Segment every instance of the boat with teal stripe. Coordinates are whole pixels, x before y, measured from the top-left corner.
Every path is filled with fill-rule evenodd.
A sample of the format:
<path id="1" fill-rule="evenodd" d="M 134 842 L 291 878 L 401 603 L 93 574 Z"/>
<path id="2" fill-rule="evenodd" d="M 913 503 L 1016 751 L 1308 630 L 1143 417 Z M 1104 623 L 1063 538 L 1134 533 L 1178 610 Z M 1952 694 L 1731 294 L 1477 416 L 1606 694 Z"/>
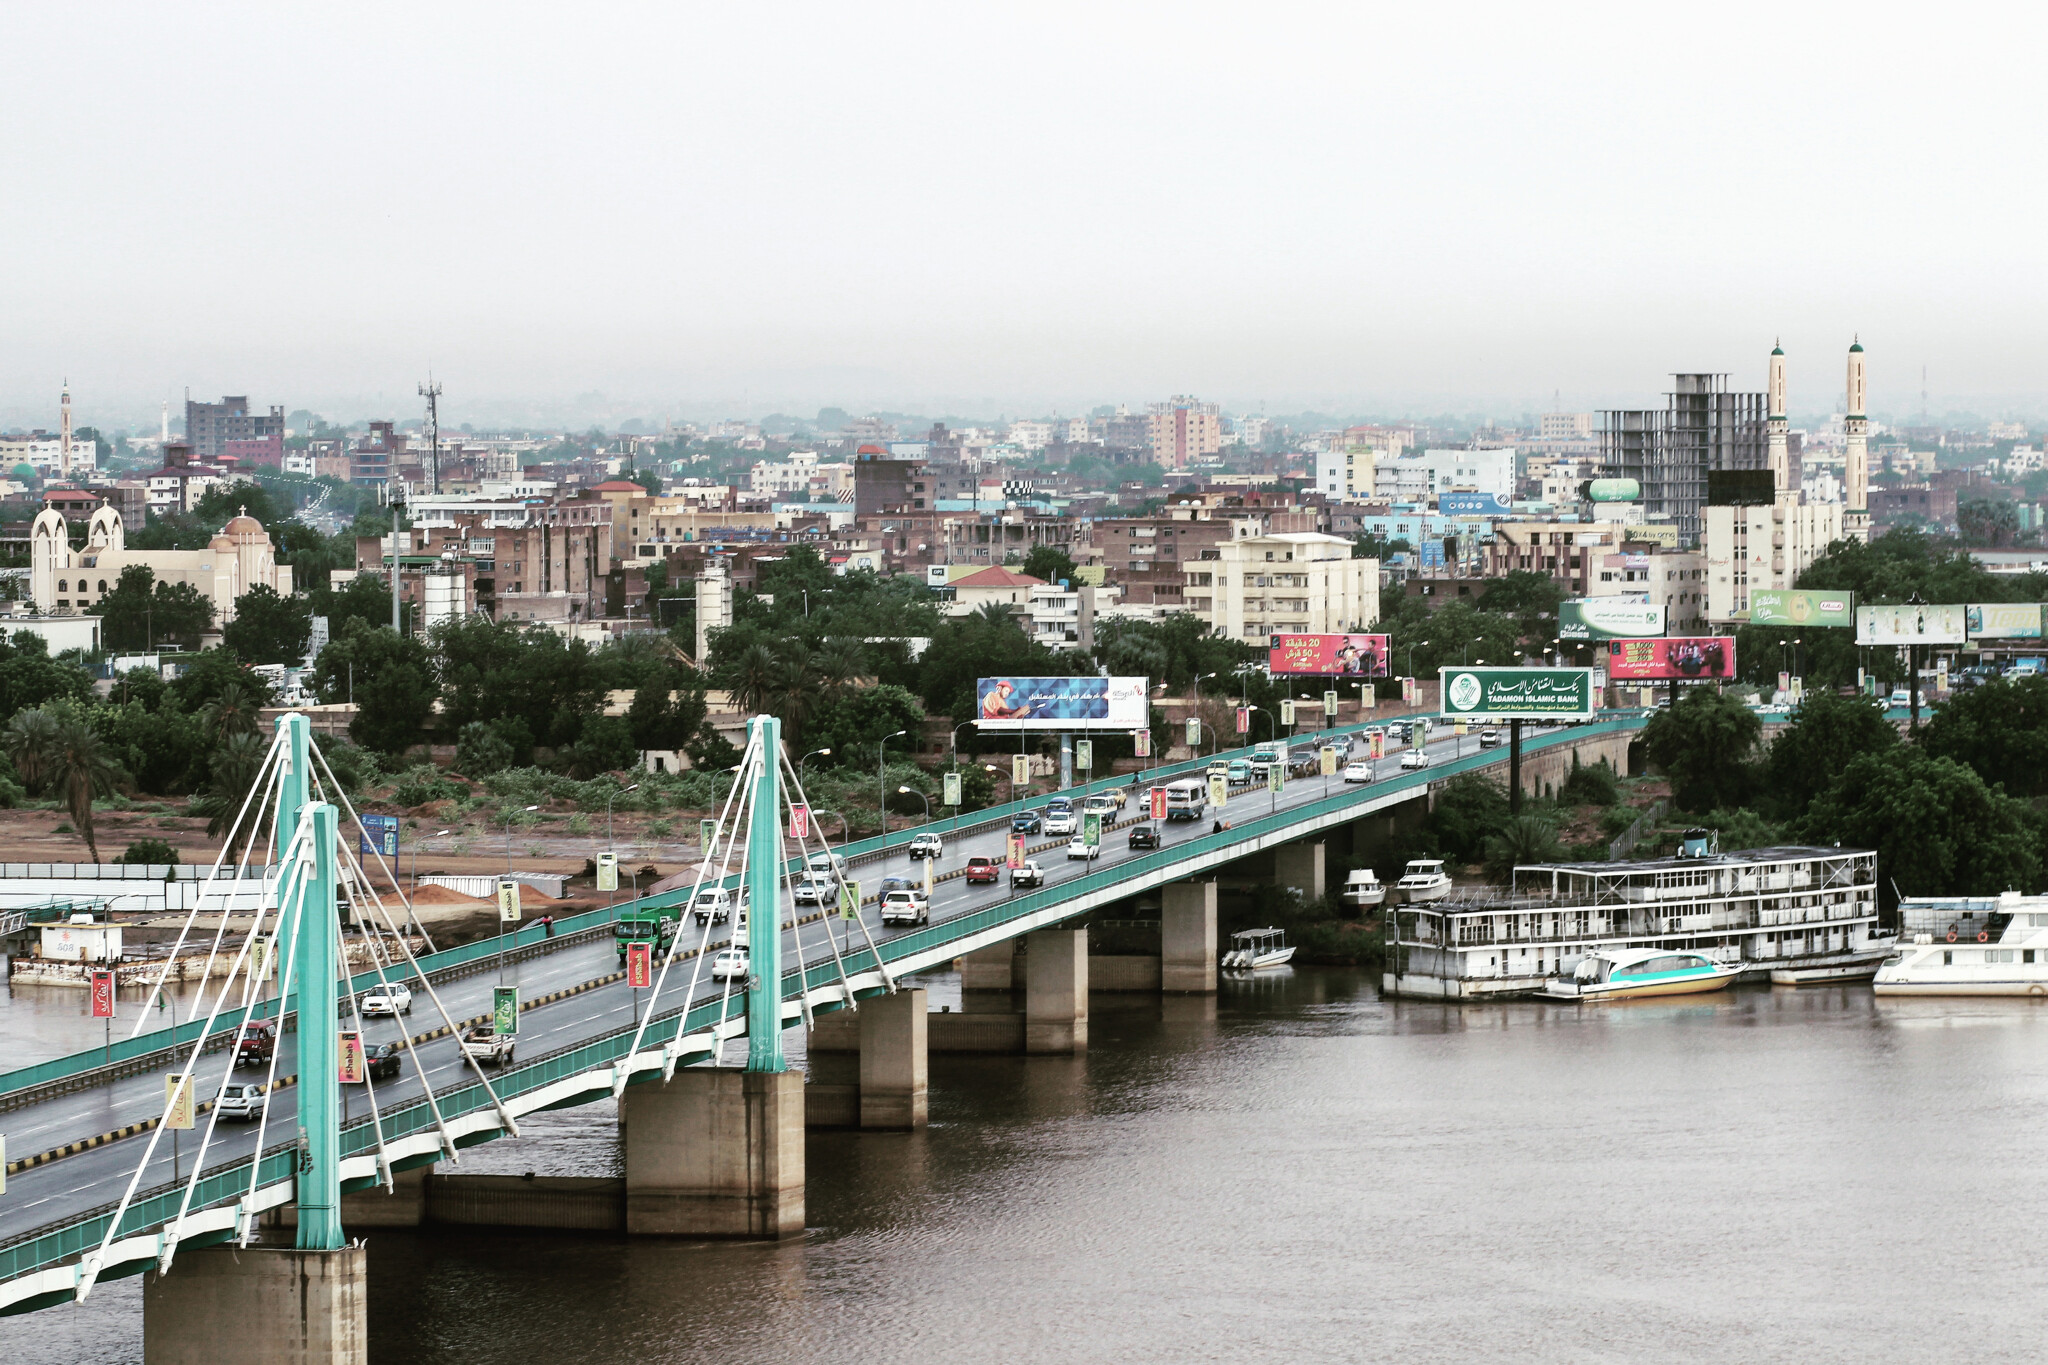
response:
<path id="1" fill-rule="evenodd" d="M 1739 974 L 1739 967 L 1720 964 L 1704 953 L 1660 948 L 1616 948 L 1593 951 L 1579 960 L 1569 977 L 1561 973 L 1547 982 L 1538 993 L 1549 998 L 1584 1001 L 1705 993 L 1725 989 Z"/>

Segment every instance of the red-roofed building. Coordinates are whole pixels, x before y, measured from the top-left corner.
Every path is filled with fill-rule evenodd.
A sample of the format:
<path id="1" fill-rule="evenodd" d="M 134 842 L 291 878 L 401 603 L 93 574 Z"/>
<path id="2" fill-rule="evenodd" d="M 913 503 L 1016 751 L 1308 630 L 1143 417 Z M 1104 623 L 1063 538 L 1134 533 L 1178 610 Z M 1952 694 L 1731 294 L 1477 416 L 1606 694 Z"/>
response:
<path id="1" fill-rule="evenodd" d="M 948 612 L 955 615 L 967 615 L 992 602 L 1012 609 L 1020 615 L 1029 613 L 1032 589 L 1045 586 L 1045 580 L 995 566 L 952 580 L 948 586 L 953 590 L 954 601 Z"/>

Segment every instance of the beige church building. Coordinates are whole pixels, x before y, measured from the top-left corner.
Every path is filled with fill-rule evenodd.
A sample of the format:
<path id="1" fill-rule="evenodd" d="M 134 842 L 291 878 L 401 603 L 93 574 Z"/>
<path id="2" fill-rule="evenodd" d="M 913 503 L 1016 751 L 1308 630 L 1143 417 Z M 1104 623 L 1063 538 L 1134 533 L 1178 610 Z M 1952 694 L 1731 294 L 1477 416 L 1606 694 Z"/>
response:
<path id="1" fill-rule="evenodd" d="M 261 522 L 245 514 L 233 517 L 203 550 L 128 550 L 120 514 L 112 506 L 102 506 L 91 516 L 84 548 L 72 550 L 65 520 L 59 512 L 45 509 L 31 525 L 30 581 L 32 601 L 44 615 L 91 611 L 117 583 L 123 569 L 135 564 L 151 568 L 158 583 L 188 583 L 213 604 L 218 625 L 233 619 L 236 599 L 260 583 L 287 597 L 293 592 L 292 568 L 277 562 L 275 546 Z"/>

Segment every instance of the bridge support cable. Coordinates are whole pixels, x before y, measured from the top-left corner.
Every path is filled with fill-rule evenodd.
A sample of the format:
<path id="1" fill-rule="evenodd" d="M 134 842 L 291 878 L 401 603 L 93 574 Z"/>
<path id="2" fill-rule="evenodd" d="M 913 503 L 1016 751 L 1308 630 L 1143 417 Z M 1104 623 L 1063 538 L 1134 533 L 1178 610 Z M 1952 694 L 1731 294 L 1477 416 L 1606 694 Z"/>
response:
<path id="1" fill-rule="evenodd" d="M 141 1008 L 129 1038 L 137 1037 L 149 1019 L 151 1006 L 155 1004 L 200 912 L 218 880 L 218 875 L 239 830 L 260 790 L 263 797 L 263 808 L 267 809 L 278 778 L 281 736 L 275 735 L 234 823 L 230 827 L 206 879 L 201 885 L 177 937 Z M 252 837 L 244 844 L 241 860 L 237 863 L 235 885 L 239 886 L 255 841 Z M 227 914 L 224 906 L 221 927 L 225 929 Z M 207 969 L 210 973 L 213 956 L 210 951 Z M 220 934 L 217 930 L 214 948 L 219 946 Z M 230 893 L 228 904 L 234 899 Z M 264 899 L 259 892 L 259 903 Z"/>
<path id="2" fill-rule="evenodd" d="M 858 1007 L 843 956 L 831 927 L 840 905 L 835 895 L 835 903 L 828 909 L 822 922 L 824 937 L 838 973 L 846 1007 L 857 1012 Z M 809 836 L 815 835 L 822 851 L 827 855 L 827 865 L 836 887 L 842 886 L 837 858 L 821 828 L 813 819 L 806 836 L 798 838 L 798 854 L 800 865 L 808 867 L 807 845 Z M 796 937 L 800 996 L 804 1003 L 807 1027 L 814 1023 L 805 981 L 800 927 L 794 931 Z M 795 800 L 808 808 L 810 804 L 802 786 L 800 773 L 795 772 L 784 756 L 778 756 L 783 774 L 789 781 Z M 859 907 L 854 905 L 854 919 L 859 919 Z M 792 915 L 795 908 L 792 894 Z M 839 896 L 846 894 L 841 888 Z"/>
<path id="3" fill-rule="evenodd" d="M 98 1247 L 82 1260 L 75 1297 L 82 1302 L 89 1295 L 145 1174 L 152 1161 L 172 1113 L 181 1103 L 185 1092 L 193 1086 L 195 1071 L 207 1037 L 233 983 L 232 973 L 216 996 L 205 1025 L 194 1039 L 183 1069 L 181 1083 L 167 1097 L 158 1122 L 151 1132 L 150 1138 Z M 251 938 L 246 936 L 235 960 L 235 970 L 239 970 L 248 955 Z M 289 847 L 295 850 L 308 835 L 304 828 L 296 832 Z M 232 1071 L 234 1058 L 230 1053 L 227 1070 Z"/>
<path id="4" fill-rule="evenodd" d="M 622 1098 L 648 1025 L 656 1015 L 661 994 L 682 942 L 680 926 L 653 982 L 648 1008 L 636 1022 L 632 1043 L 614 1068 L 612 1091 L 615 1099 Z M 739 802 L 744 776 L 755 755 L 755 739 L 751 734 L 712 834 L 721 852 L 717 881 L 725 881 L 737 841 L 732 835 L 735 805 Z M 712 920 L 707 911 L 686 994 L 685 1011 L 695 998 L 713 927 Z M 675 1037 L 665 1046 L 663 1061 L 664 1081 L 672 1077 L 684 1043 L 681 1021 Z M 711 859 L 701 859 L 691 893 L 682 906 L 682 914 L 692 913 L 710 872 Z M 720 1048 L 719 1026 L 712 1026 L 711 1048 L 715 1065 Z M 732 922 L 737 925 L 737 909 Z"/>
<path id="5" fill-rule="evenodd" d="M 348 815 L 363 836 L 362 842 L 369 846 L 380 867 L 392 884 L 395 893 L 408 912 L 408 922 L 418 931 L 430 953 L 436 950 L 429 935 L 421 924 L 394 868 L 386 864 L 376 839 L 370 837 L 367 830 L 317 744 L 310 743 L 311 751 L 320 768 L 327 776 L 327 784 L 334 794 L 333 798 Z"/>
<path id="6" fill-rule="evenodd" d="M 250 1169 L 250 1183 L 238 1214 L 238 1244 L 246 1249 L 255 1230 L 255 1213 L 271 1098 L 278 1090 L 277 1072 L 282 1052 L 284 1004 L 290 1000 L 298 980 L 300 927 L 302 923 L 303 881 L 304 862 L 293 855 L 297 844 L 287 850 L 287 866 L 295 884 L 291 899 L 280 894 L 278 938 L 285 950 L 279 978 L 279 1009 L 276 1036 L 265 1073 L 265 1104 L 258 1120 Z M 285 922 L 287 902 L 292 905 L 292 920 L 288 930 Z"/>
<path id="7" fill-rule="evenodd" d="M 401 1027 L 401 1039 L 421 1084 L 443 1153 L 454 1164 L 460 1164 L 459 1150 L 448 1131 L 428 1070 L 419 1057 L 415 1041 L 410 1027 Z M 380 983 L 388 993 L 391 983 L 385 968 L 382 935 L 373 918 L 365 917 L 372 958 Z M 391 1188 L 391 1174 L 388 1161 L 383 1154 L 383 1141 L 379 1117 L 379 1165 L 386 1188 Z M 381 912 L 383 907 L 379 904 L 375 907 Z M 405 946 L 400 935 L 400 947 Z"/>
<path id="8" fill-rule="evenodd" d="M 753 906 L 747 873 L 754 827 L 758 814 L 755 809 L 756 789 L 748 780 L 753 770 L 751 761 L 742 763 L 737 782 L 746 783 L 748 790 L 742 808 L 746 822 L 747 851 L 742 855 L 740 878 L 740 897 L 736 898 L 745 909 L 748 926 L 749 963 L 751 972 L 752 918 Z M 732 974 L 729 970 L 722 978 L 717 1021 L 713 1027 L 712 1067 L 723 1067 L 724 1030 L 730 1018 L 729 1008 L 732 994 Z M 739 819 L 736 814 L 729 846 L 740 845 Z M 750 740 L 749 753 L 757 758 L 755 743 Z M 735 940 L 740 911 L 735 910 Z M 653 1013 L 650 1001 L 649 1018 Z"/>
<path id="9" fill-rule="evenodd" d="M 372 1125 L 379 1183 L 389 1191 L 392 1187 L 392 1178 L 383 1129 L 374 1091 L 374 1081 L 369 1063 L 366 1035 L 357 995 L 351 987 L 348 992 L 348 1003 L 362 1055 L 363 1083 Z M 341 960 L 341 970 L 345 982 L 351 978 L 346 960 L 346 946 L 339 917 L 333 921 L 336 954 Z M 409 1035 L 411 1030 L 400 1023 L 401 1032 Z M 380 981 L 383 977 L 381 961 L 378 965 Z M 377 956 L 373 947 L 371 954 L 373 962 Z"/>

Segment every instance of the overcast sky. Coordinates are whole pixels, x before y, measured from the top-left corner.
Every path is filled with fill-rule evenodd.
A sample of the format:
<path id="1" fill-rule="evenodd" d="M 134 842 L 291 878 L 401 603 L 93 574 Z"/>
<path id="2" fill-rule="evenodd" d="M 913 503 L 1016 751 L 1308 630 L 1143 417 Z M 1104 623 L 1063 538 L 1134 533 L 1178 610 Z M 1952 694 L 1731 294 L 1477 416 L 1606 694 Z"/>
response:
<path id="1" fill-rule="evenodd" d="M 1924 364 L 1934 405 L 2048 413 L 2041 13 L 2022 6 L 1498 6 L 424 5 L 230 8 L 185 5 L 11 5 L 0 11 L 5 113 L 0 115 L 0 423 L 54 425 L 58 382 L 70 377 L 82 421 L 140 422 L 164 399 L 237 393 L 346 418 L 413 415 L 429 368 L 447 387 L 444 421 L 498 420 L 515 411 L 578 420 L 881 408 L 1022 415 L 1195 393 L 1241 411 L 1516 412 L 1655 402 L 1670 370 L 1722 369 L 1757 390 L 1774 336 L 1789 350 L 1794 412 L 1833 407 L 1852 333 L 1870 349 L 1873 411 L 1916 413 Z"/>

